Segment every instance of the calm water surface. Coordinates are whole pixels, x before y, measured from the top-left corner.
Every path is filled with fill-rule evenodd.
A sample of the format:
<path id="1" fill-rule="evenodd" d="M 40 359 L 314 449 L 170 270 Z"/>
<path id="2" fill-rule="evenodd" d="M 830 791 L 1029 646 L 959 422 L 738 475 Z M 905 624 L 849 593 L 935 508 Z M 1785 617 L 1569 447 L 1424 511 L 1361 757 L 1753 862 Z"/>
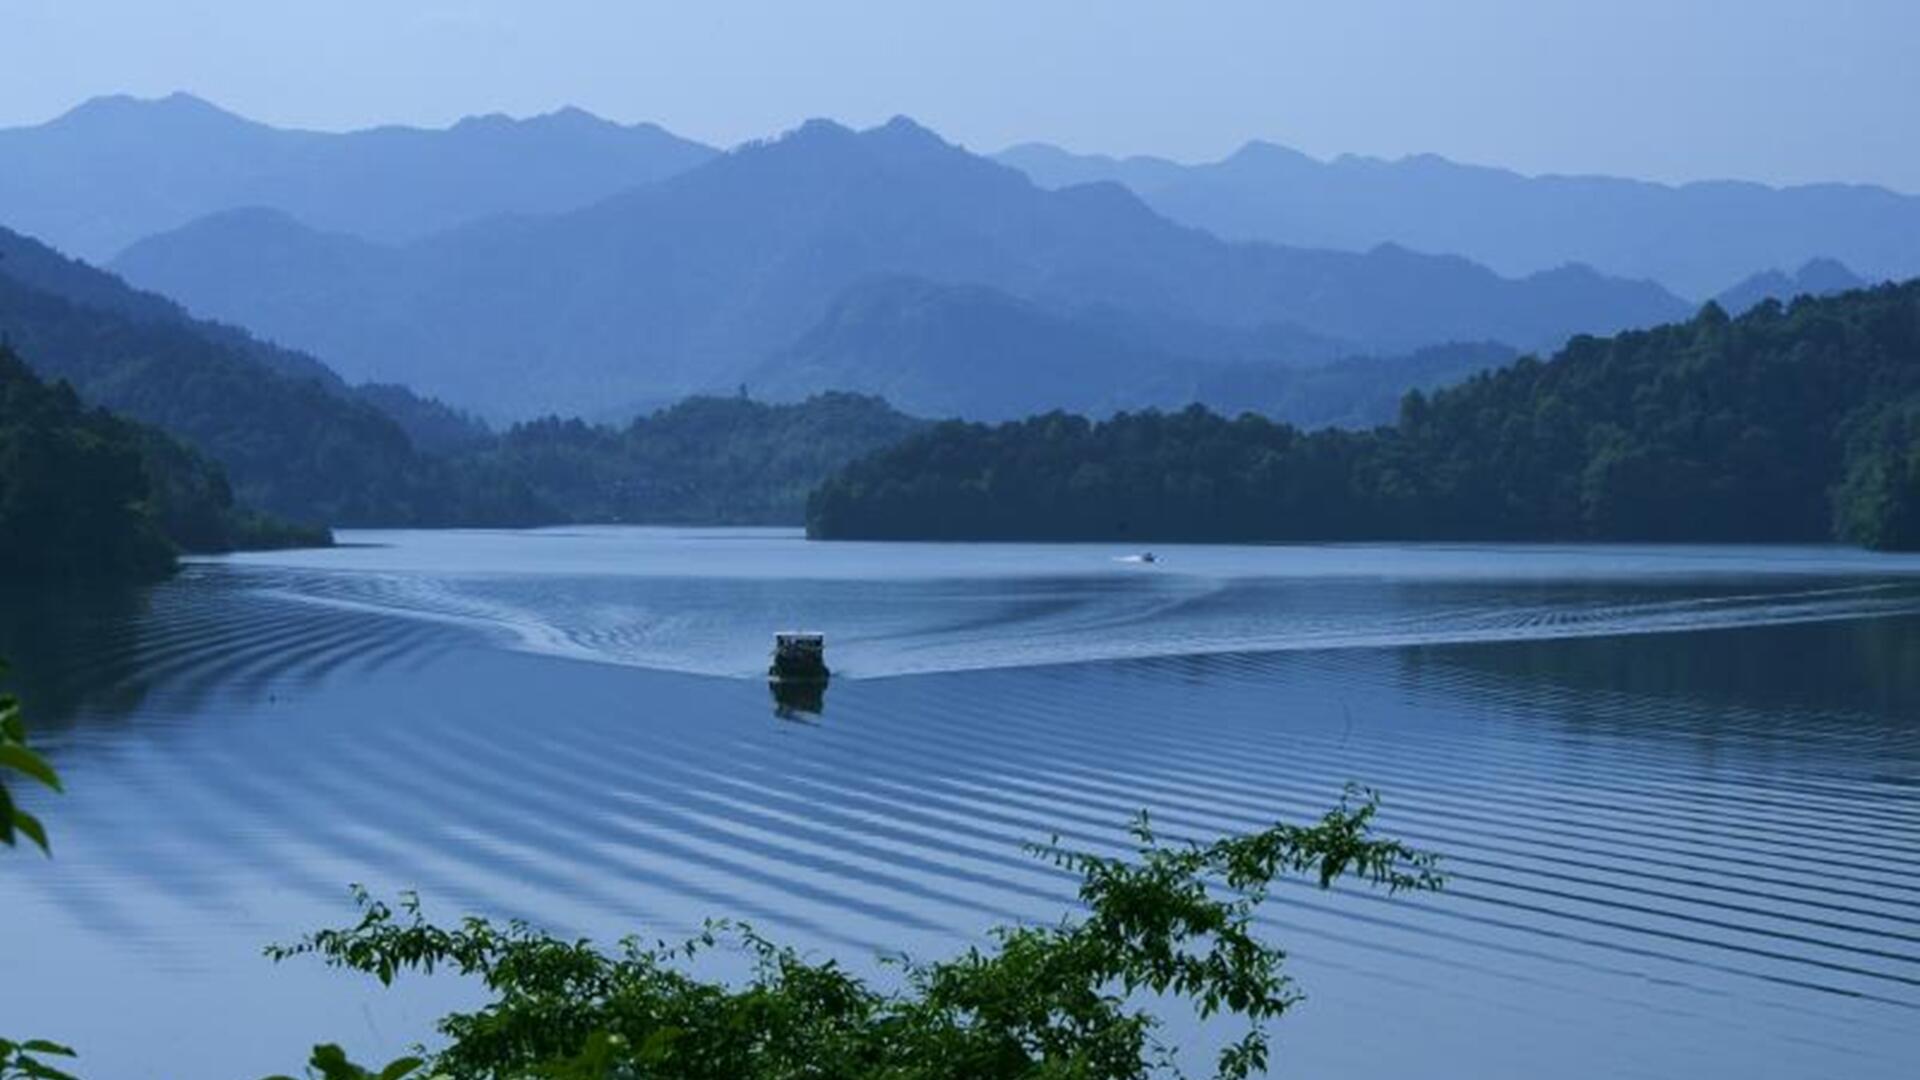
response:
<path id="1" fill-rule="evenodd" d="M 1447 892 L 1413 899 L 1286 887 L 1265 915 L 1310 999 L 1281 1026 L 1277 1075 L 1308 1077 L 1912 1077 L 1920 1065 L 1920 562 L 1832 549 L 1376 546 L 1167 548 L 1153 566 L 1100 546 L 806 544 L 787 532 L 591 529 L 526 533 L 360 533 L 340 550 L 207 560 L 154 589 L 80 597 L 0 596 L 0 653 L 71 793 L 38 803 L 54 828 L 56 859 L 13 853 L 0 880 L 0 1028 L 79 1044 L 91 1077 L 249 1077 L 293 1068 L 313 1040 L 342 1040 L 368 1056 L 402 1050 L 465 991 L 434 980 L 383 991 L 305 963 L 273 968 L 259 946 L 350 917 L 344 885 L 419 889 L 438 915 L 483 911 L 595 937 L 684 932 L 708 915 L 744 916 L 777 937 L 849 958 L 952 950 L 996 923 L 1058 915 L 1073 883 L 1021 854 L 1020 843 L 1050 834 L 1104 849 L 1143 806 L 1170 832 L 1206 835 L 1321 811 L 1351 779 L 1385 793 L 1384 828 L 1446 856 Z M 821 628 L 839 673 L 818 715 L 777 711 L 759 674 L 771 630 Z"/>

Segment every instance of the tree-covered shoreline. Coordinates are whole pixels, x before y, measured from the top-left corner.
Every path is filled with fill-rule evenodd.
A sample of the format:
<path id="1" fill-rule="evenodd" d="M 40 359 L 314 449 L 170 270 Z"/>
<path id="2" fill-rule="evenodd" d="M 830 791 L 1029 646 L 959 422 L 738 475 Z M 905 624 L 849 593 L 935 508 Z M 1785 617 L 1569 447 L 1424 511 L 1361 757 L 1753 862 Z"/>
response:
<path id="1" fill-rule="evenodd" d="M 295 525 L 237 505 L 223 470 L 192 449 L 158 431 L 85 405 L 67 383 L 43 383 L 9 347 L 0 343 L 0 580 L 68 584 L 84 581 L 145 581 L 169 575 L 179 552 L 215 553 L 237 549 L 328 545 L 332 537 L 326 529 Z"/>
<path id="2" fill-rule="evenodd" d="M 808 505 L 809 536 L 825 539 L 1258 541 L 1407 540 L 1814 542 L 1838 538 L 1884 549 L 1920 545 L 1920 281 L 1783 304 L 1765 302 L 1736 320 L 1710 304 L 1693 320 L 1604 338 L 1577 337 L 1549 362 L 1529 357 L 1431 395 L 1408 394 L 1397 424 L 1368 431 L 1305 431 L 1249 414 L 1230 419 L 1199 409 L 1121 414 L 1101 423 L 1059 412 L 1002 425 L 944 423 L 843 469 L 816 490 Z"/>
<path id="3" fill-rule="evenodd" d="M 803 520 L 807 496 L 820 480 L 851 460 L 897 442 L 927 423 L 897 411 L 880 398 L 832 392 L 789 404 L 774 404 L 737 397 L 696 396 L 617 427 L 554 417 L 519 424 L 457 457 L 455 462 L 520 485 L 572 523 L 586 524 L 624 523 L 726 525 L 798 524 Z"/>

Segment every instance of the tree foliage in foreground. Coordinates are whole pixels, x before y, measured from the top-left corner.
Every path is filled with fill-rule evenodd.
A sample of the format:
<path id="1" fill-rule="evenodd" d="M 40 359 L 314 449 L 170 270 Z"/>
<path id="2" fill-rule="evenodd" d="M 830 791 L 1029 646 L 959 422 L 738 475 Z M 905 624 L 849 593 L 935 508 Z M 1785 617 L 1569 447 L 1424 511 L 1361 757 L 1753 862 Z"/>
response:
<path id="1" fill-rule="evenodd" d="M 943 424 L 838 471 L 809 500 L 808 531 L 821 538 L 1267 541 L 1397 539 L 1743 541 L 1817 541 L 1840 537 L 1880 548 L 1920 545 L 1920 280 L 1817 299 L 1762 303 L 1735 320 L 1710 303 L 1694 320 L 1605 338 L 1577 337 L 1549 362 L 1528 358 L 1430 395 L 1408 394 L 1397 425 L 1366 431 L 1307 432 L 1248 414 L 1231 420 L 1204 411 L 1122 414 L 1100 424 L 1060 412 L 1004 425 Z"/>
<path id="2" fill-rule="evenodd" d="M 45 852 L 51 852 L 44 828 L 37 818 L 17 805 L 8 785 L 8 774 L 12 773 L 57 792 L 62 788 L 56 773 L 42 757 L 28 747 L 25 728 L 17 699 L 9 694 L 0 694 L 0 845 L 15 846 L 18 837 L 25 836 Z M 7 663 L 0 658 L 0 677 L 6 673 Z"/>
<path id="3" fill-rule="evenodd" d="M 78 1080 L 74 1076 L 49 1063 L 48 1058 L 71 1058 L 76 1056 L 71 1048 L 50 1041 L 34 1039 L 17 1042 L 0 1037 L 0 1080 Z"/>
<path id="4" fill-rule="evenodd" d="M 0 694 L 0 843 L 12 848 L 23 835 L 46 853 L 51 853 L 45 829 L 36 817 L 19 807 L 9 787 L 9 773 L 58 792 L 62 789 L 57 775 L 44 759 L 28 747 L 18 700 L 11 695 Z M 0 1080 L 75 1080 L 72 1076 L 49 1063 L 50 1058 L 74 1058 L 74 1050 L 49 1040 L 31 1039 L 18 1041 L 0 1037 Z M 4 676 L 8 665 L 0 658 L 0 676 Z"/>
<path id="5" fill-rule="evenodd" d="M 832 960 L 814 960 L 738 924 L 717 923 L 678 946 L 627 939 L 611 952 L 514 924 L 470 918 L 451 928 L 430 923 L 409 893 L 396 909 L 355 890 L 363 913 L 357 924 L 268 949 L 275 960 L 308 954 L 389 983 L 401 972 L 449 969 L 483 982 L 492 999 L 477 1011 L 451 1014 L 438 1024 L 447 1048 L 372 1071 L 353 1066 L 335 1045 L 316 1048 L 309 1075 L 329 1080 L 427 1075 L 458 1080 L 813 1077 L 1138 1079 L 1170 1069 L 1177 1049 L 1163 1042 L 1153 1003 L 1179 998 L 1201 1017 L 1238 1017 L 1239 1035 L 1218 1055 L 1218 1077 L 1257 1075 L 1269 1064 L 1269 1025 L 1302 999 L 1283 967 L 1285 953 L 1256 935 L 1251 920 L 1277 877 L 1300 874 L 1324 889 L 1348 875 L 1392 892 L 1439 887 L 1433 857 L 1371 834 L 1378 801 L 1352 793 L 1319 821 L 1201 843 L 1164 841 L 1141 815 L 1133 830 L 1138 847 L 1130 860 L 1043 844 L 1033 853 L 1079 876 L 1082 911 L 1053 924 L 998 928 L 987 945 L 932 964 L 898 958 L 901 988 L 879 990 Z M 687 969 L 703 953 L 730 945 L 745 949 L 753 974 L 740 985 L 704 980 Z"/>

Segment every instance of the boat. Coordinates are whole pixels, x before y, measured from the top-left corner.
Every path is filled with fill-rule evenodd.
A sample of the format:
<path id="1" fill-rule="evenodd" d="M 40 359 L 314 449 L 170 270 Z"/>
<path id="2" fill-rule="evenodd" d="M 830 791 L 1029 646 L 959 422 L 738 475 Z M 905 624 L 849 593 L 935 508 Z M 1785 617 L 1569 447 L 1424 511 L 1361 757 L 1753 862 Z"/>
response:
<path id="1" fill-rule="evenodd" d="M 769 680 L 780 683 L 824 683 L 831 677 L 824 658 L 824 634 L 810 631 L 786 631 L 775 633 Z"/>

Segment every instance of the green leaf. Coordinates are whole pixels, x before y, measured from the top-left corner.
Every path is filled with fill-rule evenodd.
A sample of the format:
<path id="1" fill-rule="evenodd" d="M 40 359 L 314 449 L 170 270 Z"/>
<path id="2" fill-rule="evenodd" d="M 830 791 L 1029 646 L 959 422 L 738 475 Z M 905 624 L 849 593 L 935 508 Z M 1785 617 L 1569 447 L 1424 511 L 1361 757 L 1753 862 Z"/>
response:
<path id="1" fill-rule="evenodd" d="M 664 1026 L 654 1030 L 643 1041 L 637 1052 L 638 1059 L 644 1062 L 655 1063 L 664 1061 L 671 1052 L 674 1043 L 680 1041 L 688 1032 L 676 1026 Z"/>
<path id="2" fill-rule="evenodd" d="M 13 1063 L 19 1075 L 29 1080 L 78 1080 L 77 1077 L 32 1058 L 21 1057 Z"/>
<path id="3" fill-rule="evenodd" d="M 414 1072 L 424 1064 L 423 1059 L 408 1057 L 395 1060 L 386 1066 L 378 1075 L 378 1080 L 398 1080 Z"/>
<path id="4" fill-rule="evenodd" d="M 311 1067 L 317 1069 L 323 1080 L 366 1080 L 367 1073 L 351 1062 L 342 1048 L 335 1044 L 322 1044 L 314 1047 L 310 1060 Z"/>
<path id="5" fill-rule="evenodd" d="M 482 980 L 495 999 L 478 1012 L 443 1017 L 438 1028 L 449 1040 L 424 1069 L 416 1059 L 399 1060 L 376 1074 L 353 1064 L 338 1046 L 315 1047 L 310 1080 L 412 1080 L 417 1070 L 451 1076 L 605 1080 L 614 1075 L 687 1075 L 748 1077 L 982 1075 L 1139 1076 L 1169 1074 L 1173 1048 L 1155 1038 L 1159 1017 L 1132 1006 L 1141 991 L 1183 999 L 1202 1015 L 1232 1017 L 1242 1036 L 1221 1051 L 1217 1076 L 1229 1080 L 1262 1073 L 1268 1054 L 1268 1027 L 1302 999 L 1283 969 L 1285 952 L 1258 937 L 1254 919 L 1269 886 L 1283 876 L 1353 875 L 1386 888 L 1435 888 L 1431 857 L 1370 834 L 1371 804 L 1341 806 L 1316 824 L 1287 825 L 1207 843 L 1156 837 L 1143 816 L 1137 853 L 1121 858 L 1052 847 L 1033 850 L 1080 875 L 1083 912 L 1052 923 L 999 928 L 985 945 L 943 962 L 907 965 L 906 990 L 872 989 L 831 959 L 814 961 L 740 924 L 708 921 L 699 937 L 646 949 L 630 938 L 614 954 L 512 923 L 502 927 L 473 916 L 450 928 L 427 923 L 408 893 L 392 908 L 357 889 L 358 924 L 316 932 L 275 955 L 305 955 L 380 978 L 441 964 Z M 703 982 L 688 969 L 695 954 L 721 942 L 749 956 L 755 971 L 745 986 Z M 941 1069 L 955 1060 L 1007 1068 Z"/>
<path id="6" fill-rule="evenodd" d="M 55 791 L 62 790 L 57 774 L 40 756 L 23 746 L 12 744 L 0 744 L 0 767 L 11 768 L 36 780 Z"/>
<path id="7" fill-rule="evenodd" d="M 21 1044 L 21 1049 L 28 1052 L 69 1057 L 77 1057 L 76 1051 L 66 1046 L 45 1040 L 33 1039 Z"/>
<path id="8" fill-rule="evenodd" d="M 14 829 L 30 838 L 43 852 L 50 854 L 50 846 L 43 826 L 34 816 L 24 811 L 15 809 L 11 814 L 11 823 Z"/>

